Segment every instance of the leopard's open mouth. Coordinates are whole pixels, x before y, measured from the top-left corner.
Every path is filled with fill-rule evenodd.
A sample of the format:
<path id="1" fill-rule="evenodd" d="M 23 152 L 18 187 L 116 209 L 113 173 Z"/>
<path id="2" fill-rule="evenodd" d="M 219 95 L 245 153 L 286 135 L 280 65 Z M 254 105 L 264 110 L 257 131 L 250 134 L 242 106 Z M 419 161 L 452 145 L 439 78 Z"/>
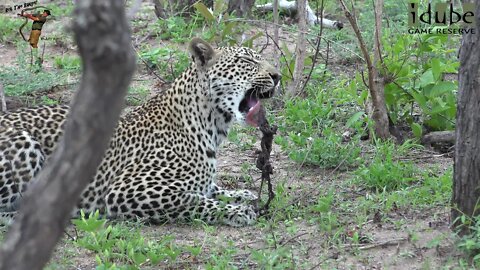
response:
<path id="1" fill-rule="evenodd" d="M 245 96 L 240 103 L 239 108 L 240 112 L 245 115 L 245 119 L 246 123 L 255 127 L 259 125 L 259 119 L 261 112 L 261 104 L 260 100 L 265 99 L 271 98 L 274 93 L 275 89 L 274 87 L 268 91 L 259 93 L 260 92 L 254 89 L 251 89 L 246 92 Z"/>

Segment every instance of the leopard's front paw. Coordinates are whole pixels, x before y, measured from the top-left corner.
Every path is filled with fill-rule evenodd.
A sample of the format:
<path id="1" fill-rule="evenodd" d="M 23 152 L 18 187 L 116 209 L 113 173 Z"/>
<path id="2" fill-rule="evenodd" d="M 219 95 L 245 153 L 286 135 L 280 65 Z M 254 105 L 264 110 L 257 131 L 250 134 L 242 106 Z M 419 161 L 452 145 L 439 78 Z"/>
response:
<path id="1" fill-rule="evenodd" d="M 224 221 L 226 225 L 227 224 L 231 226 L 238 227 L 246 226 L 255 224 L 257 216 L 256 212 L 254 211 L 253 207 L 246 205 L 235 205 L 227 214 Z"/>

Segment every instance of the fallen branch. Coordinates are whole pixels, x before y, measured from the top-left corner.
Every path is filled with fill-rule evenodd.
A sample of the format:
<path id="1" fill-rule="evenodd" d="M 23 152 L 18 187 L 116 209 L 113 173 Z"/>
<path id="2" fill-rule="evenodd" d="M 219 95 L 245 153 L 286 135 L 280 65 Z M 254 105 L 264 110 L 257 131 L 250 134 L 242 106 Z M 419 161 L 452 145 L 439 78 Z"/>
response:
<path id="1" fill-rule="evenodd" d="M 270 162 L 270 155 L 272 148 L 273 138 L 277 130 L 277 126 L 270 126 L 265 116 L 265 111 L 263 107 L 261 108 L 264 111 L 260 114 L 261 116 L 259 128 L 262 133 L 261 146 L 261 151 L 258 156 L 256 163 L 256 167 L 262 171 L 261 183 L 259 191 L 258 200 L 261 200 L 261 192 L 266 181 L 268 189 L 268 200 L 258 211 L 260 215 L 267 215 L 269 206 L 275 195 L 271 181 L 270 175 L 273 174 L 273 169 Z"/>
<path id="2" fill-rule="evenodd" d="M 323 26 L 326 27 L 340 30 L 344 27 L 343 23 L 339 21 L 335 21 L 324 18 L 323 19 L 319 19 L 323 17 L 318 17 L 307 2 L 306 5 L 307 19 L 307 23 L 310 25 L 320 24 L 323 23 Z M 297 13 L 297 5 L 296 1 L 291 1 L 281 0 L 278 2 L 278 6 L 282 14 L 288 14 L 292 16 Z M 256 6 L 257 9 L 264 12 L 267 11 L 273 11 L 273 3 L 269 3 L 265 4 Z"/>
<path id="3" fill-rule="evenodd" d="M 380 242 L 368 244 L 348 244 L 343 246 L 343 248 L 357 248 L 360 250 L 364 250 L 371 249 L 379 247 L 383 247 L 395 245 L 398 245 L 408 240 L 407 238 L 403 237 L 401 238 L 396 238 L 387 240 Z"/>
<path id="4" fill-rule="evenodd" d="M 455 131 L 439 131 L 435 132 L 432 132 L 427 134 L 422 137 L 421 141 L 423 145 L 430 145 L 436 143 L 450 143 L 454 144 L 455 142 Z"/>

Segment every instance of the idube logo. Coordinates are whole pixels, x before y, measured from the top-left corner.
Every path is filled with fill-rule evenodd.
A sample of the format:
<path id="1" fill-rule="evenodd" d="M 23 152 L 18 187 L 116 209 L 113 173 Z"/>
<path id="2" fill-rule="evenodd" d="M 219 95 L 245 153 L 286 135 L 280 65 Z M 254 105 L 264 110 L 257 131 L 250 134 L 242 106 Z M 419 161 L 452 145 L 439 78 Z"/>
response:
<path id="1" fill-rule="evenodd" d="M 419 7 L 418 3 L 409 3 L 408 20 L 408 25 L 410 28 L 407 33 L 414 34 L 430 34 L 434 33 L 439 34 L 475 34 L 475 3 L 463 3 L 462 8 L 458 7 L 454 7 L 452 3 L 449 4 L 445 3 L 436 3 L 434 9 L 432 9 L 432 4 L 429 2 L 425 11 L 419 11 Z"/>

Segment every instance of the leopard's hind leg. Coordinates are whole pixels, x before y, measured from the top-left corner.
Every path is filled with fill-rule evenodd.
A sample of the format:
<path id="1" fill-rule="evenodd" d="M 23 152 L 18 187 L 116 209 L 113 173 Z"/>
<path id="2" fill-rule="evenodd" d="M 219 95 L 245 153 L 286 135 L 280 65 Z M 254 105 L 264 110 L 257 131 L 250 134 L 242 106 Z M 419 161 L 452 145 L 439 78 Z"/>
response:
<path id="1" fill-rule="evenodd" d="M 161 169 L 153 171 L 150 167 L 150 170 L 128 171 L 119 176 L 116 180 L 109 188 L 106 198 L 107 213 L 110 218 L 144 218 L 155 223 L 164 222 L 178 222 L 191 221 L 197 219 L 201 220 L 209 224 L 226 224 L 232 226 L 243 226 L 255 224 L 256 214 L 252 206 L 244 204 L 232 204 L 223 202 L 213 198 L 209 198 L 204 194 L 186 190 L 183 182 L 167 181 L 161 175 Z"/>

